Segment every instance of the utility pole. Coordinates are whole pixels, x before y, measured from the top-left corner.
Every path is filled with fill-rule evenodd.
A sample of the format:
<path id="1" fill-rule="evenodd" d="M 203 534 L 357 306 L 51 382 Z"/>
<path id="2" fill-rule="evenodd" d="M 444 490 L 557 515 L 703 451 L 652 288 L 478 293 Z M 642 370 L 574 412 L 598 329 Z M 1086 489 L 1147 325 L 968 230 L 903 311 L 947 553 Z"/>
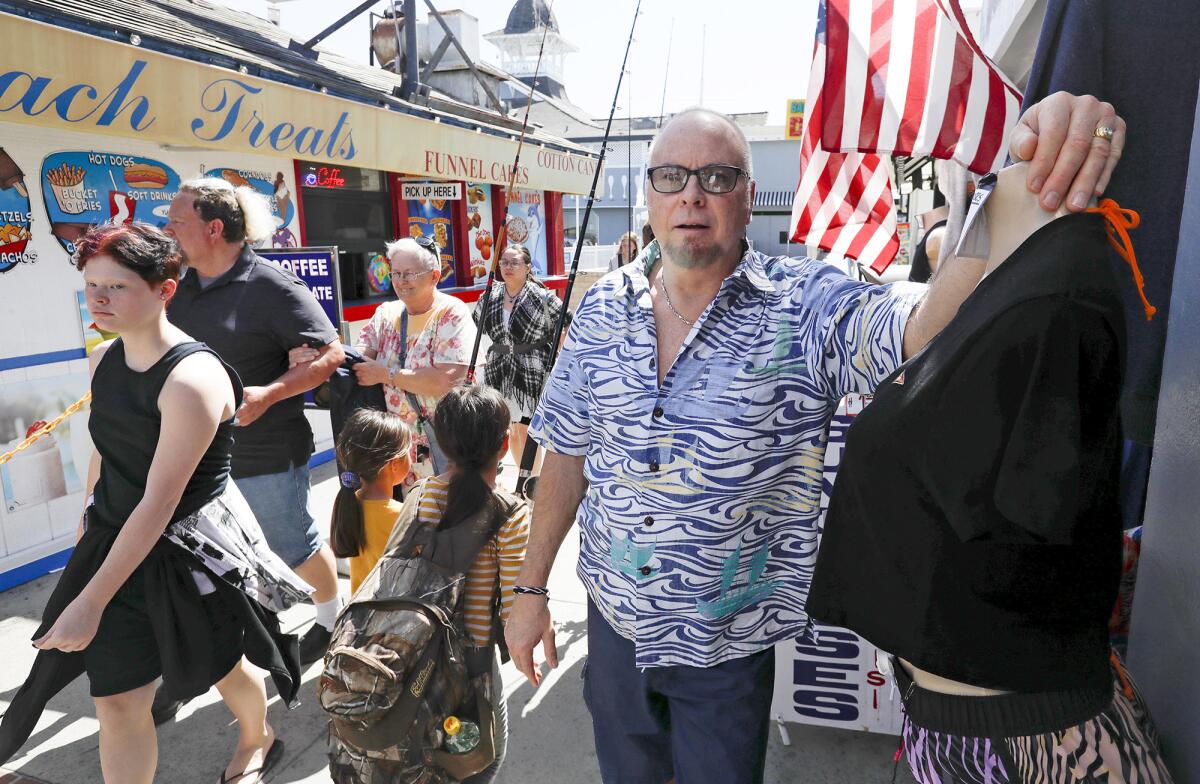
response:
<path id="1" fill-rule="evenodd" d="M 405 36 L 406 72 L 404 81 L 407 85 L 408 96 L 412 96 L 418 90 L 419 80 L 419 58 L 417 46 L 416 0 L 404 0 L 405 25 L 404 30 Z"/>

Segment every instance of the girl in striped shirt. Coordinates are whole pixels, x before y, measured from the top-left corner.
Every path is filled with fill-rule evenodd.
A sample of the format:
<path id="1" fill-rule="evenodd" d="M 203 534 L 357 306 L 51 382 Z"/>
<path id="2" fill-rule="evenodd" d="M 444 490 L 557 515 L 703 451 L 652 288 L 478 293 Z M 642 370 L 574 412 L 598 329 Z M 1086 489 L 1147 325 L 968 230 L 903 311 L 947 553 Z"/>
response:
<path id="1" fill-rule="evenodd" d="M 410 492 L 420 493 L 418 519 L 439 521 L 439 527 L 450 527 L 473 516 L 485 505 L 493 502 L 499 463 L 507 449 L 510 411 L 504 397 L 492 387 L 474 385 L 455 387 L 439 401 L 433 419 L 435 436 L 449 463 L 449 470 L 418 483 Z M 521 501 L 510 506 L 513 510 L 499 526 L 496 535 L 481 549 L 468 573 L 464 603 L 464 626 L 476 646 L 485 647 L 500 639 L 513 599 L 512 590 L 525 555 L 529 531 L 529 505 Z M 505 755 L 507 739 L 507 715 L 499 669 L 499 654 L 495 653 L 492 674 L 497 759 L 492 765 L 463 784 L 484 784 L 493 780 Z M 500 628 L 492 628 L 496 615 L 493 610 L 496 594 L 500 599 L 499 618 Z"/>

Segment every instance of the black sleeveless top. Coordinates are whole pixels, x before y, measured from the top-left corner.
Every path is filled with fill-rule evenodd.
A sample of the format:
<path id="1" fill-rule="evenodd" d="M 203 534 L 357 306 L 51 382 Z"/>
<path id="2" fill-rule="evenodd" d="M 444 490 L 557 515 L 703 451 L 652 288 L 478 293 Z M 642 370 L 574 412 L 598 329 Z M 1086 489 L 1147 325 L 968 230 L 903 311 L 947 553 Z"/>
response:
<path id="1" fill-rule="evenodd" d="M 92 399 L 89 428 L 93 442 L 102 459 L 100 475 L 94 493 L 94 504 L 89 513 L 88 523 L 120 528 L 144 496 L 147 478 L 160 435 L 161 415 L 156 401 L 170 373 L 186 357 L 201 351 L 221 359 L 202 342 L 185 342 L 172 346 L 152 367 L 141 373 L 127 367 L 123 342 L 118 338 L 108 350 L 97 367 L 91 383 Z M 233 417 L 221 424 L 187 484 L 182 497 L 171 517 L 171 522 L 184 518 L 219 496 L 225 488 L 230 472 L 233 441 Z M 234 388 L 236 407 L 241 403 L 242 385 L 235 371 L 222 361 Z"/>
<path id="2" fill-rule="evenodd" d="M 1111 687 L 1107 622 L 1116 598 L 1121 571 L 1122 525 L 1118 494 L 1121 453 L 1120 395 L 1124 350 L 1124 314 L 1100 216 L 1081 213 L 1060 218 L 1035 231 L 1001 267 L 982 281 L 941 334 L 879 385 L 874 398 L 850 428 L 831 500 L 806 609 L 814 619 L 854 630 L 875 645 L 939 676 L 989 688 L 1027 692 Z"/>

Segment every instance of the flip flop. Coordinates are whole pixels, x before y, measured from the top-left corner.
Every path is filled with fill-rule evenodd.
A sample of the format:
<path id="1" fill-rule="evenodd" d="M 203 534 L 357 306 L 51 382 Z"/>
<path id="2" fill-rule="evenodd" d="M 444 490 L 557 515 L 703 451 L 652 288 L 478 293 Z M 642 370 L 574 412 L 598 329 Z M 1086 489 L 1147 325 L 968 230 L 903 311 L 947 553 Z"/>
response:
<path id="1" fill-rule="evenodd" d="M 265 777 L 278 763 L 282 759 L 284 752 L 284 742 L 277 737 L 274 741 L 264 757 L 263 764 L 258 768 L 244 771 L 226 779 L 224 769 L 220 775 L 219 784 L 232 784 L 240 782 L 248 776 L 254 775 L 258 777 L 251 783 L 243 782 L 243 784 L 258 784 L 263 781 Z"/>

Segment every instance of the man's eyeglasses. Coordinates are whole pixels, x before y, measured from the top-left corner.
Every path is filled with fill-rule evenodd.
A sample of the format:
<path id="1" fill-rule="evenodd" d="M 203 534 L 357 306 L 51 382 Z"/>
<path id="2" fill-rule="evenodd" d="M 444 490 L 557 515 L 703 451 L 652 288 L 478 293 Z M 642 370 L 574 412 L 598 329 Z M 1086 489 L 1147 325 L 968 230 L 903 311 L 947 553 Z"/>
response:
<path id="1" fill-rule="evenodd" d="M 391 281 L 403 283 L 414 280 L 425 275 L 429 274 L 434 270 L 425 270 L 421 271 L 394 272 L 390 273 Z"/>
<path id="2" fill-rule="evenodd" d="M 677 193 L 684 190 L 691 176 L 695 175 L 702 190 L 708 193 L 717 194 L 729 193 L 736 187 L 739 177 L 746 177 L 749 181 L 749 172 L 731 165 L 713 164 L 696 169 L 690 169 L 677 165 L 664 165 L 652 167 L 647 170 L 651 185 L 659 193 Z"/>

